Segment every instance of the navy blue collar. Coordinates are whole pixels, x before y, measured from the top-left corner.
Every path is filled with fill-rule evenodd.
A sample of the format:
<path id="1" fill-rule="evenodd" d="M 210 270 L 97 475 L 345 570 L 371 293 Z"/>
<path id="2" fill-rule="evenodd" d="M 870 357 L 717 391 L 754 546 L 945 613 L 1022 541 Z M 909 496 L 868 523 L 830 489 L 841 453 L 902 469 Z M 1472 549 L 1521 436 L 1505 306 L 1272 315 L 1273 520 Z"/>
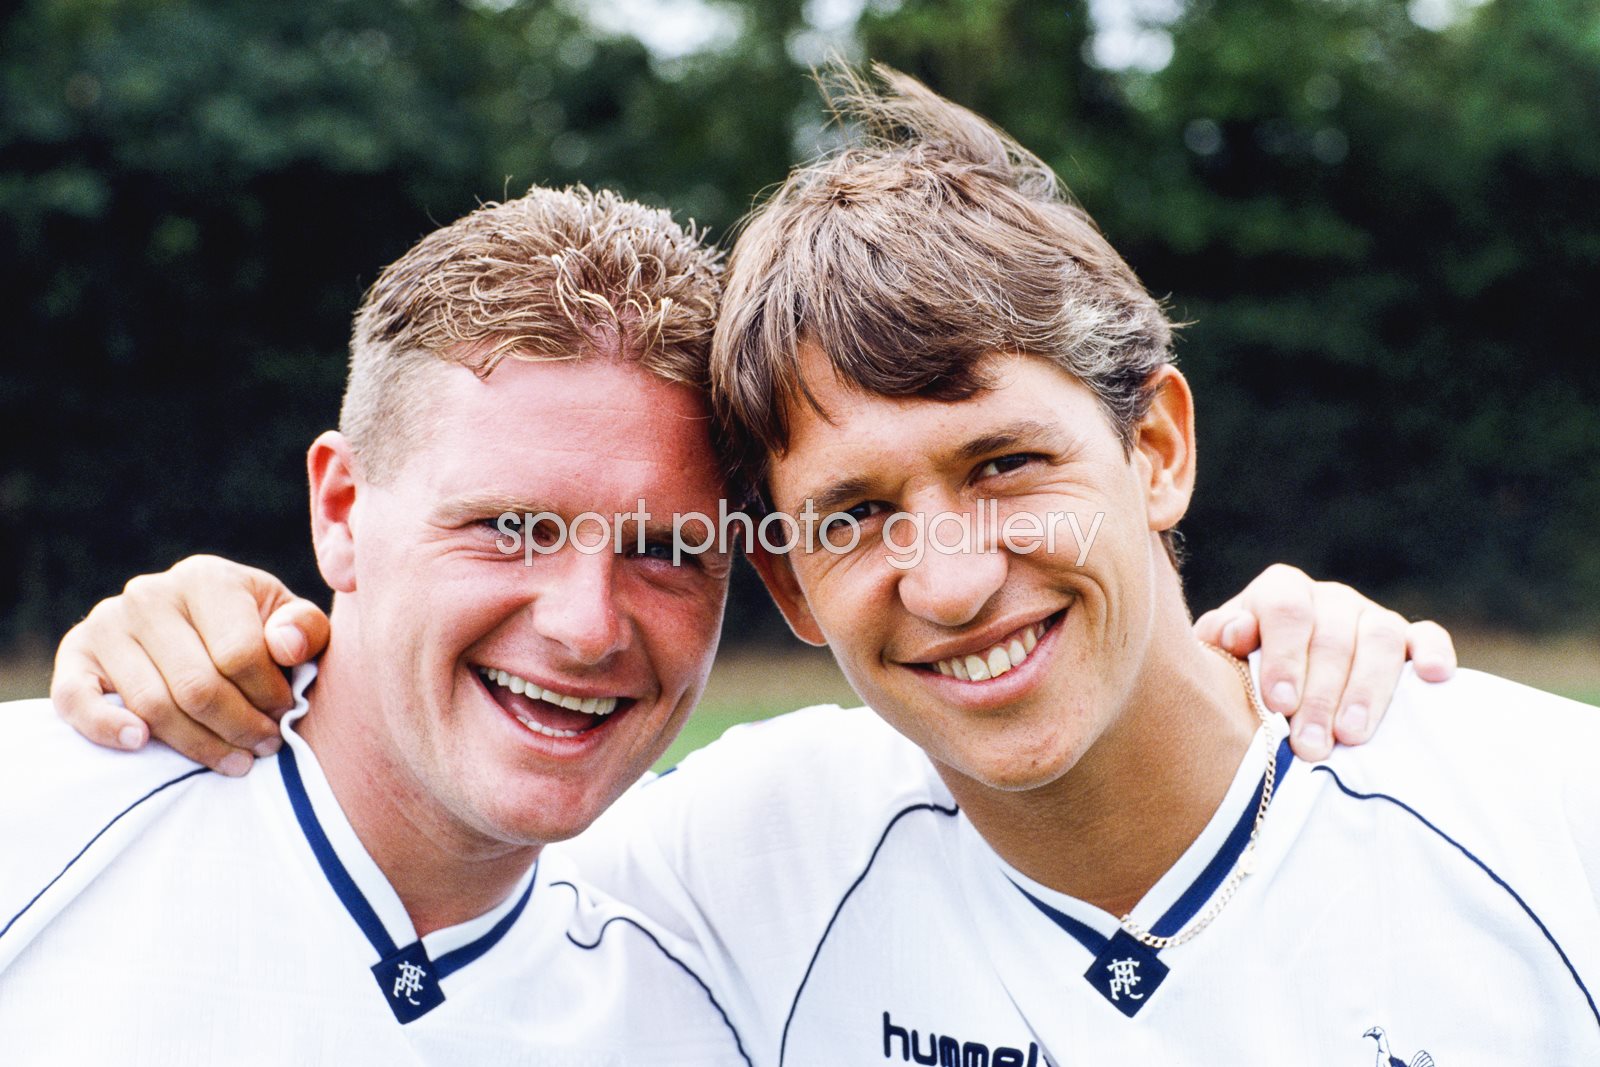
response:
<path id="1" fill-rule="evenodd" d="M 1109 938 L 1086 923 L 1068 915 L 1034 895 L 1012 880 L 1012 884 L 1036 907 L 1095 957 L 1084 976 L 1117 1010 L 1132 1018 L 1166 978 L 1169 968 L 1158 956 L 1159 951 L 1143 944 L 1120 928 Z M 1240 858 L 1249 841 L 1265 786 L 1265 773 L 1221 847 L 1186 890 L 1150 928 L 1150 933 L 1158 937 L 1173 937 L 1197 915 L 1222 884 Z M 1281 784 L 1294 758 L 1287 737 L 1279 745 L 1275 759 L 1276 780 Z"/>
<path id="2" fill-rule="evenodd" d="M 315 813 L 291 744 L 285 744 L 278 755 L 278 762 L 289 800 L 305 837 L 328 882 L 380 958 L 372 970 L 386 1001 L 401 1024 L 410 1022 L 441 1004 L 445 998 L 439 982 L 484 955 L 512 928 L 525 909 L 537 880 L 537 867 L 517 903 L 482 936 L 431 961 L 420 939 L 405 947 L 397 946 L 381 919 L 344 866 Z"/>
<path id="3" fill-rule="evenodd" d="M 1202 909 L 1236 864 L 1249 840 L 1265 783 L 1265 775 L 1218 851 L 1194 881 L 1151 927 L 1149 932 L 1158 937 L 1171 937 L 1179 931 Z M 1093 954 L 1098 955 L 1106 946 L 1108 938 L 1084 923 L 1065 914 L 1017 885 L 1018 890 L 1040 910 Z M 1278 782 L 1283 780 L 1294 758 L 1286 737 L 1277 749 L 1275 774 Z"/>

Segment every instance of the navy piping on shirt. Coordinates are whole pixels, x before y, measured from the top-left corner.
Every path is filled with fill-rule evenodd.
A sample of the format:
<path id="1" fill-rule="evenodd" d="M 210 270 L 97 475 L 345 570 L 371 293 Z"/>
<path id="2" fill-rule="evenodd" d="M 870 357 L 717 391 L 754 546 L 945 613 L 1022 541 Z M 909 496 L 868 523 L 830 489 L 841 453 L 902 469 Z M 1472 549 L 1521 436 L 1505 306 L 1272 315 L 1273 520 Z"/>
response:
<path id="1" fill-rule="evenodd" d="M 872 852 L 865 867 L 845 892 L 823 932 L 795 994 L 781 1035 L 779 1065 L 783 1064 L 786 1053 L 787 1036 L 801 997 L 822 949 L 833 927 L 847 902 L 868 875 L 889 835 L 902 818 L 914 812 L 929 810 L 952 818 L 959 813 L 959 807 L 953 806 L 948 807 L 932 803 L 919 803 L 907 807 L 895 814 L 889 821 Z"/>
<path id="2" fill-rule="evenodd" d="M 1217 852 L 1197 877 L 1178 899 L 1152 926 L 1151 933 L 1159 937 L 1171 937 L 1179 931 L 1196 915 L 1215 892 L 1238 861 L 1248 843 L 1265 785 L 1264 777 Z M 1069 916 L 1038 898 L 1019 885 L 1017 889 L 1042 912 L 1096 957 L 1105 950 L 1110 940 L 1088 925 Z M 1280 744 L 1275 759 L 1275 779 L 1281 783 L 1292 765 L 1293 755 L 1286 737 Z"/>
<path id="3" fill-rule="evenodd" d="M 0 929 L 0 937 L 4 937 L 19 919 L 59 881 L 76 862 L 84 856 L 93 845 L 123 817 L 151 798 L 172 786 L 201 774 L 209 773 L 209 768 L 199 767 L 184 773 L 155 787 L 134 801 L 113 817 L 71 858 L 63 868 Z"/>
<path id="4" fill-rule="evenodd" d="M 710 1003 L 715 1008 L 734 1040 L 737 1051 L 745 1063 L 753 1067 L 752 1062 L 744 1049 L 740 1035 L 711 990 L 695 971 L 665 948 L 650 931 L 629 917 L 616 916 L 604 921 L 593 943 L 587 944 L 579 940 L 569 931 L 566 935 L 569 942 L 584 951 L 592 951 L 598 948 L 603 940 L 606 932 L 613 923 L 621 922 L 639 931 L 669 960 L 684 972 L 702 989 Z M 576 897 L 579 890 L 571 883 L 563 880 L 550 883 L 552 887 L 562 886 L 571 889 Z"/>
<path id="5" fill-rule="evenodd" d="M 292 807 L 304 834 L 328 882 L 381 959 L 392 957 L 398 950 L 383 924 L 342 863 L 316 817 L 297 765 L 292 747 L 286 745 L 279 753 L 279 765 Z M 504 937 L 524 911 L 537 881 L 537 868 L 517 904 L 481 937 L 445 954 L 433 962 L 436 976 L 443 979 L 478 959 Z"/>
<path id="6" fill-rule="evenodd" d="M 1600 1013 L 1592 996 L 1567 955 L 1543 922 L 1520 895 L 1499 875 L 1467 848 L 1409 805 L 1395 797 L 1384 793 L 1363 793 L 1348 786 L 1331 767 L 1320 765 L 1313 770 L 1330 775 L 1337 786 L 1344 794 L 1358 800 L 1379 800 L 1388 802 L 1411 816 L 1466 857 L 1509 895 L 1538 928 L 1544 937 L 1554 949 L 1584 997 L 1596 1022 L 1600 1025 Z"/>
<path id="7" fill-rule="evenodd" d="M 1264 776 L 1236 825 L 1217 853 L 1195 881 L 1164 915 L 1152 926 L 1151 933 L 1159 937 L 1172 937 L 1196 915 L 1222 884 L 1248 845 L 1265 786 Z M 1281 742 L 1275 758 L 1275 781 L 1282 784 L 1292 765 L 1293 755 L 1289 740 L 1286 736 Z"/>

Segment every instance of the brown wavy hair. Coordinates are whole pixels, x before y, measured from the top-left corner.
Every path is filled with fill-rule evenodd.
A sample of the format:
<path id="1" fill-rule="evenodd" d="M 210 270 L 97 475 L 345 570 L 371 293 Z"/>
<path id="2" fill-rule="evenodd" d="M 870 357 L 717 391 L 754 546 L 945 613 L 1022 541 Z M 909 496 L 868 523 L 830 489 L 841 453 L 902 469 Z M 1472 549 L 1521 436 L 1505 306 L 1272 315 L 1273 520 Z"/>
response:
<path id="1" fill-rule="evenodd" d="M 1046 164 L 996 127 L 909 77 L 879 65 L 877 86 L 846 70 L 835 70 L 822 87 L 850 137 L 839 151 L 796 170 L 749 219 L 728 261 L 724 302 L 711 353 L 711 384 L 723 443 L 736 479 L 759 509 L 770 457 L 788 445 L 791 414 L 801 402 L 816 406 L 799 372 L 801 346 L 816 346 L 842 381 L 874 395 L 960 400 L 984 388 L 980 362 L 993 353 L 1027 353 L 1050 359 L 1091 389 L 1127 448 L 1149 404 L 1148 378 L 1172 357 L 1172 328 L 1162 309 Z"/>

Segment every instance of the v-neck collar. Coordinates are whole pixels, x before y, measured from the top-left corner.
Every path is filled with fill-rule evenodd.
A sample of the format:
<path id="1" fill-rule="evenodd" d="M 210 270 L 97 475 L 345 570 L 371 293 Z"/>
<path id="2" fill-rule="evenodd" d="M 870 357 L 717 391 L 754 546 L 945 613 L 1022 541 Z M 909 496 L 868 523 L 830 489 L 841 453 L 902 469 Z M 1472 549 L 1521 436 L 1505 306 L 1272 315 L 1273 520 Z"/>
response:
<path id="1" fill-rule="evenodd" d="M 1152 950 L 1122 930 L 1120 919 L 1088 903 L 1053 890 L 1027 877 L 1004 861 L 964 816 L 959 818 L 953 860 L 997 975 L 1046 1048 L 1065 1049 L 1066 1033 L 1060 1031 L 1062 994 L 1085 979 L 1118 1011 L 1130 1018 L 1145 1006 L 1172 966 L 1181 965 L 1183 949 Z M 1285 721 L 1276 716 L 1256 732 L 1221 803 L 1200 834 L 1132 910 L 1132 921 L 1160 936 L 1172 936 L 1203 910 L 1236 863 L 1250 837 L 1270 748 L 1280 784 L 1293 766 Z M 1054 936 L 1040 930 L 1046 918 L 1058 929 Z"/>
<path id="2" fill-rule="evenodd" d="M 1236 865 L 1250 840 L 1265 783 L 1265 758 L 1244 761 L 1215 815 L 1179 859 L 1131 911 L 1133 921 L 1157 937 L 1173 937 L 1201 912 Z M 1095 955 L 1104 949 L 1108 936 L 1102 933 L 1108 919 L 1113 928 L 1120 928 L 1120 919 L 1098 908 L 1032 881 L 997 857 L 1011 881 L 1032 904 Z M 1282 781 L 1292 763 L 1292 751 L 1287 736 L 1279 740 L 1274 756 L 1276 779 Z M 1252 740 L 1252 750 L 1265 756 L 1261 729 Z"/>
<path id="3" fill-rule="evenodd" d="M 537 880 L 538 864 L 533 863 L 506 900 L 481 916 L 419 938 L 402 902 L 345 817 L 311 748 L 293 727 L 310 707 L 304 693 L 316 676 L 315 663 L 296 668 L 291 682 L 296 705 L 281 720 L 284 745 L 277 758 L 283 784 L 300 829 L 326 880 L 379 958 L 371 970 L 398 1022 L 409 1023 L 441 1004 L 445 998 L 440 982 L 483 956 L 513 928 L 529 902 Z"/>

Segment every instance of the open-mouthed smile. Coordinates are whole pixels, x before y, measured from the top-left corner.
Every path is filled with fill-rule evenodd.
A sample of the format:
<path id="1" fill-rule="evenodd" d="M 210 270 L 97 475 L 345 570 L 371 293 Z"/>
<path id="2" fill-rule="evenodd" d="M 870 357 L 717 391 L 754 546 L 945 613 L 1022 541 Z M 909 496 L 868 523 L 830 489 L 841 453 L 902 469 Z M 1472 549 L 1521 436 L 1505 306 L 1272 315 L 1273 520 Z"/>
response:
<path id="1" fill-rule="evenodd" d="M 631 698 L 619 696 L 580 696 L 551 689 L 499 668 L 478 666 L 474 669 L 497 704 L 531 732 L 550 738 L 575 738 L 595 729 L 628 710 L 634 702 Z"/>

